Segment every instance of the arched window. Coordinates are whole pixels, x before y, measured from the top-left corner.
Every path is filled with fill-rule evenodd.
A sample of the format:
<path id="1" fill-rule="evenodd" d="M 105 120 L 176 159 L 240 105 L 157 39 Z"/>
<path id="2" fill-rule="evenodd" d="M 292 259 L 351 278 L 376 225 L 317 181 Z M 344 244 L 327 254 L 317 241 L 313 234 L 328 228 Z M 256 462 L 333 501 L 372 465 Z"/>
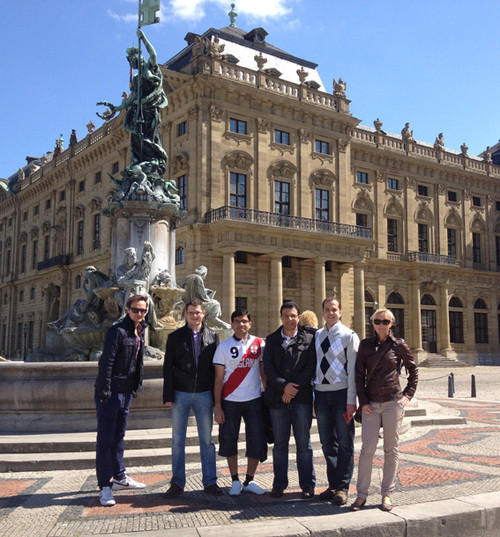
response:
<path id="1" fill-rule="evenodd" d="M 487 314 L 482 311 L 477 312 L 475 310 L 474 317 L 475 341 L 477 343 L 488 343 L 488 321 Z M 486 304 L 483 299 L 479 298 L 474 302 L 474 309 L 477 310 L 486 310 L 487 308 Z"/>
<path id="2" fill-rule="evenodd" d="M 434 306 L 436 305 L 435 301 L 431 295 L 427 294 L 426 294 L 421 297 L 421 305 L 428 306 Z"/>
<path id="3" fill-rule="evenodd" d="M 31 300 L 35 299 L 35 296 L 36 290 L 35 286 L 32 286 L 30 292 L 30 298 Z"/>
<path id="4" fill-rule="evenodd" d="M 463 308 L 462 302 L 459 298 L 454 296 L 450 298 L 449 305 L 450 310 L 449 313 L 450 339 L 450 343 L 464 343 L 463 324 L 463 311 L 458 311 L 452 308 Z"/>
<path id="5" fill-rule="evenodd" d="M 75 279 L 75 289 L 77 289 L 81 288 L 81 276 L 82 275 L 78 274 Z"/>
<path id="6" fill-rule="evenodd" d="M 387 299 L 387 303 L 390 304 L 404 304 L 404 302 L 400 294 L 396 292 L 391 292 Z"/>
<path id="7" fill-rule="evenodd" d="M 364 297 L 365 302 L 373 302 L 373 298 L 368 290 L 365 290 Z"/>
<path id="8" fill-rule="evenodd" d="M 373 329 L 372 324 L 370 319 L 374 312 L 374 300 L 371 294 L 367 289 L 364 293 L 365 309 L 365 335 L 367 338 L 373 336 Z"/>
<path id="9" fill-rule="evenodd" d="M 394 336 L 400 338 L 404 338 L 404 307 L 393 306 L 396 305 L 400 305 L 404 304 L 403 299 L 400 294 L 396 292 L 391 292 L 387 298 L 387 306 L 393 313 L 395 318 L 395 322 L 393 328 Z"/>
<path id="10" fill-rule="evenodd" d="M 175 254 L 175 263 L 176 265 L 180 265 L 184 263 L 184 248 L 182 247 L 180 247 L 176 249 Z"/>
<path id="11" fill-rule="evenodd" d="M 22 288 L 19 292 L 19 302 L 23 302 L 24 300 L 24 291 Z"/>

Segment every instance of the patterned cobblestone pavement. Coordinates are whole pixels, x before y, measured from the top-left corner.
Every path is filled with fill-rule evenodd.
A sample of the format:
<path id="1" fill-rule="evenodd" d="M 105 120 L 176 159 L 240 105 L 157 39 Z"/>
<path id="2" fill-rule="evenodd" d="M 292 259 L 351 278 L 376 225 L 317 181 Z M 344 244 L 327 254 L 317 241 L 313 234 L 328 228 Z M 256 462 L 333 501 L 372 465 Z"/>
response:
<path id="1" fill-rule="evenodd" d="M 243 494 L 239 497 L 213 497 L 203 492 L 199 464 L 192 464 L 187 468 L 188 482 L 185 493 L 177 499 L 168 500 L 162 496 L 168 486 L 170 475 L 165 467 L 130 468 L 127 473 L 148 485 L 147 489 L 133 492 L 123 491 L 115 493 L 116 506 L 107 509 L 99 505 L 94 473 L 87 470 L 0 474 L 0 536 L 5 537 L 45 537 L 91 535 L 234 524 L 256 521 L 345 513 L 347 508 L 335 507 L 318 499 L 301 500 L 295 464 L 290 464 L 290 487 L 281 499 Z M 460 399 L 431 399 L 449 412 L 467 417 L 468 425 L 412 428 L 402 436 L 397 488 L 392 498 L 396 505 L 408 505 L 500 490 L 500 403 Z M 380 501 L 379 495 L 383 454 L 380 446 L 375 461 L 368 505 L 376 507 Z M 260 466 L 256 478 L 261 485 L 270 490 L 272 483 L 271 458 Z M 317 493 L 326 487 L 325 466 L 320 451 L 316 451 Z M 230 480 L 224 461 L 219 460 L 219 484 L 228 491 Z M 350 493 L 355 496 L 356 469 Z M 245 467 L 241 465 L 240 474 L 245 475 Z M 360 446 L 357 442 L 356 454 Z"/>

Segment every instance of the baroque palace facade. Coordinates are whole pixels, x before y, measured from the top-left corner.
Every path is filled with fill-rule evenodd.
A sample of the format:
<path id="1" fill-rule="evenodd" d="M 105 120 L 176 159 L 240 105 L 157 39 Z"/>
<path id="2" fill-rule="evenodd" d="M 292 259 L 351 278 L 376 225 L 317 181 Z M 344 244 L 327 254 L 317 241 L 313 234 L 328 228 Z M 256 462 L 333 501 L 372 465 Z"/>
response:
<path id="1" fill-rule="evenodd" d="M 208 266 L 207 288 L 215 289 L 226 321 L 235 305 L 245 305 L 254 316 L 254 333 L 264 336 L 279 326 L 278 309 L 283 300 L 290 299 L 320 315 L 322 298 L 333 294 L 341 298 L 344 323 L 352 326 L 362 338 L 369 332 L 369 316 L 378 305 L 391 307 L 397 318 L 396 334 L 404 337 L 421 361 L 429 353 L 462 358 L 471 363 L 500 363 L 500 166 L 495 165 L 496 147 L 478 157 L 446 149 L 440 135 L 434 145 L 415 141 L 407 124 L 401 135 L 385 133 L 378 119 L 374 128 L 363 126 L 351 115 L 343 81 L 334 82 L 333 93 L 326 91 L 314 63 L 291 56 L 266 42 L 267 33 L 261 27 L 248 32 L 234 26 L 186 36 L 187 46 L 163 66 L 164 85 L 169 101 L 162 124 L 163 144 L 169 156 L 169 177 L 176 180 L 186 217 L 178 223 L 176 255 L 177 282 L 200 265 Z M 48 322 L 59 318 L 75 300 L 83 297 L 83 269 L 90 265 L 109 273 L 111 244 L 109 219 L 102 213 L 119 172 L 130 162 L 129 136 L 123 129 L 123 113 L 77 142 L 73 137 L 68 148 L 33 160 L 3 183 L 0 192 L 0 353 L 6 357 L 21 357 L 44 345 Z"/>

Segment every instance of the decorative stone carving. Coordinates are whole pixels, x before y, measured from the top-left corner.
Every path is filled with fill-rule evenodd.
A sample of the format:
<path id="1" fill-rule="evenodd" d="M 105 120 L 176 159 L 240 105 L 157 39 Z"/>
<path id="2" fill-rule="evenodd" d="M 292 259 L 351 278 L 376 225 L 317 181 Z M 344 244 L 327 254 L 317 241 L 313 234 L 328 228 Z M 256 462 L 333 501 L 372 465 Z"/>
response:
<path id="1" fill-rule="evenodd" d="M 33 226 L 30 231 L 30 236 L 32 240 L 36 239 L 39 235 L 39 229 L 37 226 Z"/>
<path id="2" fill-rule="evenodd" d="M 413 143 L 416 141 L 413 137 L 413 130 L 410 130 L 409 126 L 409 122 L 407 122 L 401 132 L 402 140 L 408 143 Z"/>
<path id="3" fill-rule="evenodd" d="M 487 146 L 487 147 L 483 154 L 483 160 L 487 163 L 491 164 L 492 162 L 492 155 L 490 146 Z"/>
<path id="4" fill-rule="evenodd" d="M 384 216 L 395 216 L 404 217 L 404 210 L 401 204 L 396 198 L 395 196 L 392 196 L 386 207 L 386 208 L 384 212 Z"/>
<path id="5" fill-rule="evenodd" d="M 346 150 L 349 144 L 349 140 L 339 139 L 337 141 L 337 145 L 339 152 L 344 153 L 345 153 Z"/>
<path id="6" fill-rule="evenodd" d="M 42 232 L 45 234 L 50 232 L 51 227 L 52 227 L 50 222 L 48 221 L 44 221 L 42 224 Z"/>
<path id="7" fill-rule="evenodd" d="M 12 236 L 11 238 L 10 236 L 6 238 L 5 244 L 6 248 L 10 248 L 12 245 Z"/>
<path id="8" fill-rule="evenodd" d="M 446 190 L 445 186 L 441 184 L 437 184 L 436 187 L 438 194 L 441 195 L 445 194 Z"/>
<path id="9" fill-rule="evenodd" d="M 305 129 L 301 128 L 300 130 L 299 128 L 299 133 L 300 141 L 303 143 L 309 143 L 311 139 L 311 132 Z"/>
<path id="10" fill-rule="evenodd" d="M 320 169 L 313 172 L 310 177 L 310 183 L 311 187 L 321 187 L 334 188 L 335 176 L 331 171 L 327 170 Z"/>
<path id="11" fill-rule="evenodd" d="M 346 85 L 347 87 L 346 81 L 345 83 L 341 77 L 340 77 L 337 83 L 335 79 L 333 79 L 333 93 L 335 96 L 342 97 L 346 97 Z"/>
<path id="12" fill-rule="evenodd" d="M 373 123 L 377 132 L 381 132 L 381 128 L 383 125 L 383 123 L 377 118 Z"/>
<path id="13" fill-rule="evenodd" d="M 472 221 L 471 224 L 471 232 L 483 232 L 486 230 L 486 226 L 484 221 L 481 216 L 477 215 L 476 215 Z"/>
<path id="14" fill-rule="evenodd" d="M 96 211 L 101 209 L 102 204 L 102 200 L 100 197 L 94 196 L 89 203 L 89 205 L 92 211 Z"/>
<path id="15" fill-rule="evenodd" d="M 95 125 L 91 120 L 86 126 L 87 129 L 89 134 L 92 134 L 94 132 L 95 128 Z"/>
<path id="16" fill-rule="evenodd" d="M 181 171 L 189 169 L 189 154 L 182 152 L 184 153 L 179 153 L 171 160 L 171 164 L 172 174 L 176 174 Z"/>
<path id="17" fill-rule="evenodd" d="M 362 190 L 359 194 L 352 207 L 356 210 L 373 212 L 374 208 L 374 205 L 371 199 L 370 199 L 366 190 Z"/>
<path id="18" fill-rule="evenodd" d="M 259 133 L 265 134 L 271 130 L 271 121 L 260 117 L 258 117 L 256 121 L 257 125 L 257 129 Z"/>
<path id="19" fill-rule="evenodd" d="M 20 242 L 22 243 L 26 243 L 27 241 L 27 235 L 26 231 L 22 231 L 20 235 Z"/>
<path id="20" fill-rule="evenodd" d="M 80 219 L 84 217 L 85 215 L 85 211 L 86 207 L 81 204 L 80 204 L 76 206 L 74 210 L 74 215 L 76 219 Z"/>
<path id="21" fill-rule="evenodd" d="M 249 171 L 254 162 L 254 160 L 249 154 L 242 151 L 238 151 L 236 150 L 226 155 L 223 160 L 224 165 L 228 169 L 241 169 Z"/>
<path id="22" fill-rule="evenodd" d="M 303 84 L 306 80 L 309 74 L 307 71 L 306 72 L 302 66 L 301 69 L 297 70 L 296 72 L 299 78 L 300 84 Z"/>
<path id="23" fill-rule="evenodd" d="M 436 279 L 426 282 L 421 283 L 421 288 L 424 293 L 433 293 L 437 291 L 438 287 L 438 283 Z"/>
<path id="24" fill-rule="evenodd" d="M 198 118 L 197 117 L 199 112 L 199 106 L 197 105 L 195 105 L 188 110 L 188 118 L 189 120 Z"/>
<path id="25" fill-rule="evenodd" d="M 294 180 L 297 169 L 295 165 L 289 162 L 285 161 L 278 161 L 269 166 L 269 172 L 272 177 L 282 177 L 286 178 L 290 180 Z"/>
<path id="26" fill-rule="evenodd" d="M 376 178 L 377 182 L 382 183 L 384 183 L 385 179 L 384 174 L 381 170 L 376 170 L 375 173 Z"/>
<path id="27" fill-rule="evenodd" d="M 422 202 L 421 202 L 419 207 L 415 216 L 415 220 L 418 221 L 427 223 L 432 225 L 434 222 L 434 217 L 427 204 L 428 203 L 424 201 Z"/>
<path id="28" fill-rule="evenodd" d="M 445 220 L 445 226 L 449 228 L 460 228 L 462 225 L 462 221 L 459 215 L 456 210 L 457 209 L 452 208 L 448 214 Z"/>
<path id="29" fill-rule="evenodd" d="M 254 60 L 256 61 L 257 65 L 257 67 L 259 71 L 263 69 L 268 60 L 267 59 L 263 57 L 262 52 L 258 55 L 254 56 Z"/>
<path id="30" fill-rule="evenodd" d="M 406 176 L 405 179 L 406 186 L 409 188 L 413 188 L 415 184 L 415 183 L 414 179 L 408 176 Z"/>
<path id="31" fill-rule="evenodd" d="M 463 196 L 464 198 L 464 200 L 468 201 L 472 198 L 472 194 L 471 191 L 467 190 L 464 190 Z"/>
<path id="32" fill-rule="evenodd" d="M 465 142 L 460 146 L 461 154 L 463 157 L 467 157 L 468 156 L 467 152 L 469 148 L 468 147 L 465 143 Z"/>
<path id="33" fill-rule="evenodd" d="M 212 104 L 209 108 L 209 114 L 211 119 L 215 121 L 221 121 L 224 111 L 224 109 L 220 107 L 213 105 Z"/>
<path id="34" fill-rule="evenodd" d="M 439 133 L 435 140 L 434 145 L 434 149 L 439 150 L 443 150 L 444 148 L 444 137 L 443 133 Z"/>

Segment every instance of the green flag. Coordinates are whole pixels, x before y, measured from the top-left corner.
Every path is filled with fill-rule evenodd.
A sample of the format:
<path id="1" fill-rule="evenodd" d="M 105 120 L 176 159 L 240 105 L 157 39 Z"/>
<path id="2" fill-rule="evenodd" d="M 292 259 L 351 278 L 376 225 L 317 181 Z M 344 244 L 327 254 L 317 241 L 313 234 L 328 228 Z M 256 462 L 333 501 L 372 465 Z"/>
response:
<path id="1" fill-rule="evenodd" d="M 160 10 L 160 0 L 139 0 L 139 27 L 152 24 L 160 22 L 159 16 L 155 13 Z"/>

